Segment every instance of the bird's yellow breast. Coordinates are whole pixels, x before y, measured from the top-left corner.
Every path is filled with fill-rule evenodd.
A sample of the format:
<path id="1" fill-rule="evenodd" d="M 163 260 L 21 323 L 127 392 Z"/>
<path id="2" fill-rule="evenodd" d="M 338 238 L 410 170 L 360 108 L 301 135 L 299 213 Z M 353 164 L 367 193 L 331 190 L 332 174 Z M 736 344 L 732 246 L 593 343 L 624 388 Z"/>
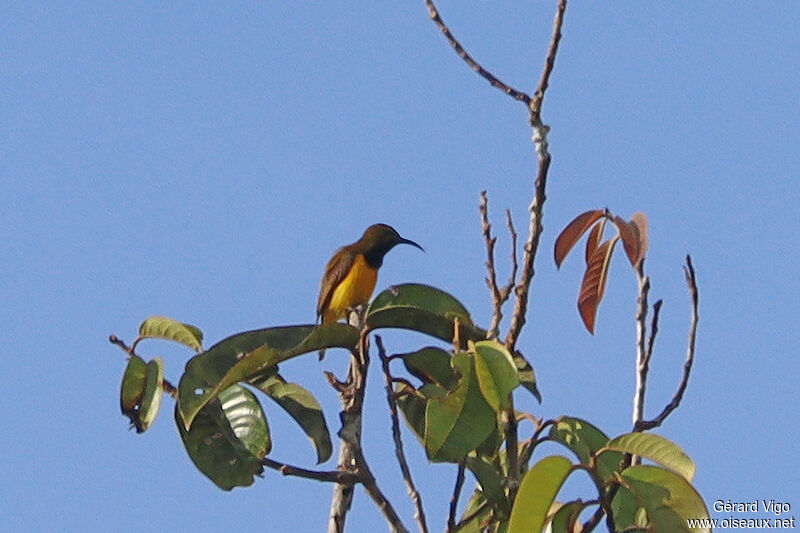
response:
<path id="1" fill-rule="evenodd" d="M 363 255 L 358 254 L 355 259 L 351 268 L 345 277 L 335 288 L 332 295 L 328 306 L 323 315 L 323 323 L 334 322 L 346 317 L 348 309 L 368 302 L 376 285 L 378 271 L 367 264 Z"/>

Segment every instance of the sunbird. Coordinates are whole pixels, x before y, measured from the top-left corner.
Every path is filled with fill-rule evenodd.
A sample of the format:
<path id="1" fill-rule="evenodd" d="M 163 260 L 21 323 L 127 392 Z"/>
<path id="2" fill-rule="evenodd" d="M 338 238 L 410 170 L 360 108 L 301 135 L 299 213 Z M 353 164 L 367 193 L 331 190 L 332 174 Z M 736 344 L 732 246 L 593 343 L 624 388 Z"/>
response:
<path id="1" fill-rule="evenodd" d="M 395 229 L 385 224 L 374 224 L 366 229 L 361 238 L 357 241 L 339 248 L 328 262 L 321 281 L 317 307 L 317 316 L 323 324 L 333 323 L 347 317 L 349 309 L 357 307 L 368 302 L 376 286 L 378 270 L 382 266 L 385 255 L 398 244 L 408 244 L 425 251 L 420 245 L 411 240 L 401 237 Z"/>

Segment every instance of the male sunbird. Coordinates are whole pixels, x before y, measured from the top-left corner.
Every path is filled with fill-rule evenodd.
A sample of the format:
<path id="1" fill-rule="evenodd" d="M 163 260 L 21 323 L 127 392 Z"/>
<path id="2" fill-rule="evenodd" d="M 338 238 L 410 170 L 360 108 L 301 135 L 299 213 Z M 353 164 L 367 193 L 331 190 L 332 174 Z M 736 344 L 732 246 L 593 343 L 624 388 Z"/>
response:
<path id="1" fill-rule="evenodd" d="M 337 250 L 326 266 L 321 283 L 317 306 L 317 315 L 324 324 L 333 323 L 348 316 L 348 310 L 368 302 L 376 285 L 378 270 L 382 265 L 384 256 L 394 247 L 399 244 L 409 244 L 424 251 L 420 245 L 413 241 L 401 237 L 395 229 L 385 224 L 375 224 L 367 228 L 360 239 Z"/>

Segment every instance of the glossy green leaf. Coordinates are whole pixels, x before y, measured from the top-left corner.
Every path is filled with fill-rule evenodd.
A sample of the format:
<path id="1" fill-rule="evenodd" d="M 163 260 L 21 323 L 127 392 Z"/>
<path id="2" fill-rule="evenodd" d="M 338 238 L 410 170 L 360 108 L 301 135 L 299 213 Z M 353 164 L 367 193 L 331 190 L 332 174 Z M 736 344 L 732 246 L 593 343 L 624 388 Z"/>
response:
<path id="1" fill-rule="evenodd" d="M 191 459 L 198 469 L 219 487 L 227 491 L 238 486 L 244 487 L 252 484 L 255 476 L 263 472 L 261 461 L 271 448 L 271 444 L 267 422 L 259 402 L 251 392 L 241 386 L 233 385 L 223 391 L 200 410 L 188 431 L 177 404 L 175 411 L 176 423 L 185 447 Z"/>
<path id="2" fill-rule="evenodd" d="M 476 376 L 481 392 L 488 403 L 496 412 L 511 408 L 511 393 L 520 383 L 513 357 L 504 346 L 495 340 L 485 340 L 474 343 L 474 355 Z"/>
<path id="3" fill-rule="evenodd" d="M 285 360 L 321 349 L 333 347 L 353 348 L 358 340 L 358 332 L 351 326 L 336 323 L 316 326 L 312 325 L 277 327 L 246 332 L 231 336 L 189 360 L 178 387 L 178 404 L 184 421 L 189 428 L 200 409 L 221 391 L 238 382 L 257 377 L 266 370 Z"/>
<path id="4" fill-rule="evenodd" d="M 495 511 L 495 516 L 501 519 L 508 518 L 510 509 L 509 501 L 505 492 L 503 483 L 505 475 L 500 467 L 487 459 L 471 454 L 466 458 L 465 465 L 474 475 L 486 500 L 492 506 Z"/>
<path id="5" fill-rule="evenodd" d="M 439 385 L 449 390 L 455 387 L 458 381 L 457 377 L 451 365 L 451 355 L 447 352 L 441 349 L 434 347 L 427 347 L 415 352 L 404 354 L 399 354 L 408 372 L 424 382 Z"/>
<path id="6" fill-rule="evenodd" d="M 540 404 L 542 401 L 542 396 L 537 386 L 535 373 L 533 368 L 521 352 L 516 351 L 514 355 L 514 363 L 517 369 L 518 378 L 522 387 L 529 391 L 537 400 Z"/>
<path id="7" fill-rule="evenodd" d="M 377 295 L 367 310 L 366 323 L 369 329 L 390 328 L 403 328 L 427 334 L 450 343 L 454 340 L 454 320 L 459 319 L 459 338 L 464 349 L 468 340 L 476 341 L 485 339 L 487 333 L 474 325 L 466 308 L 451 295 L 434 287 L 420 284 L 405 284 L 390 287 Z"/>
<path id="8" fill-rule="evenodd" d="M 550 531 L 553 533 L 575 533 L 576 525 L 579 521 L 580 514 L 588 505 L 579 499 L 565 504 L 561 505 L 559 509 L 555 512 L 550 520 Z"/>
<path id="9" fill-rule="evenodd" d="M 509 533 L 521 533 L 540 532 L 546 522 L 551 505 L 571 470 L 573 464 L 564 456 L 548 456 L 536 463 L 523 477 L 511 514 Z"/>
<path id="10" fill-rule="evenodd" d="M 147 368 L 144 391 L 139 409 L 138 424 L 135 420 L 134 422 L 138 434 L 147 430 L 153 423 L 159 411 L 163 394 L 164 367 L 163 362 L 160 358 L 156 357 L 147 363 Z"/>
<path id="11" fill-rule="evenodd" d="M 564 445 L 575 453 L 583 465 L 590 466 L 592 456 L 607 445 L 609 440 L 605 434 L 593 425 L 581 419 L 561 416 L 551 428 L 549 435 L 551 439 Z M 595 468 L 602 481 L 608 481 L 614 477 L 614 472 L 620 471 L 620 466 L 624 458 L 624 454 L 612 451 L 605 451 L 597 457 Z"/>
<path id="12" fill-rule="evenodd" d="M 473 358 L 467 353 L 459 353 L 453 356 L 453 366 L 461 376 L 458 386 L 443 397 L 428 399 L 425 420 L 425 431 L 424 435 L 426 452 L 429 459 L 435 462 L 458 462 L 478 446 L 488 437 L 496 423 L 495 413 L 487 403 L 480 391 L 475 376 Z"/>
<path id="13" fill-rule="evenodd" d="M 644 457 L 673 470 L 683 476 L 690 483 L 695 473 L 695 466 L 693 462 L 678 445 L 667 439 L 658 435 L 650 433 L 634 432 L 617 437 L 607 443 L 606 448 L 617 451 Z"/>
<path id="14" fill-rule="evenodd" d="M 120 405 L 122 413 L 130 419 L 132 425 L 137 425 L 138 421 L 138 409 L 144 393 L 147 370 L 147 365 L 139 356 L 131 355 L 123 375 L 120 393 Z"/>
<path id="15" fill-rule="evenodd" d="M 299 424 L 310 440 L 316 451 L 318 464 L 329 459 L 332 453 L 332 447 L 329 430 L 321 407 L 315 397 L 306 389 L 295 383 L 287 383 L 278 373 L 270 375 L 262 380 L 254 381 L 253 385 L 266 394 L 280 406 Z"/>
<path id="16" fill-rule="evenodd" d="M 645 509 L 648 530 L 657 533 L 673 533 L 688 532 L 687 519 L 692 518 L 702 519 L 709 518 L 707 509 L 701 497 L 686 479 L 672 471 L 660 467 L 645 465 L 629 467 L 621 473 L 622 483 L 612 501 L 615 523 L 618 529 L 640 525 L 642 520 L 640 509 Z M 691 531 L 711 531 L 698 528 Z"/>
<path id="17" fill-rule="evenodd" d="M 202 332 L 194 326 L 182 323 L 168 317 L 154 316 L 146 319 L 139 327 L 139 337 L 156 338 L 177 342 L 199 352 L 202 348 L 201 346 L 203 338 Z"/>

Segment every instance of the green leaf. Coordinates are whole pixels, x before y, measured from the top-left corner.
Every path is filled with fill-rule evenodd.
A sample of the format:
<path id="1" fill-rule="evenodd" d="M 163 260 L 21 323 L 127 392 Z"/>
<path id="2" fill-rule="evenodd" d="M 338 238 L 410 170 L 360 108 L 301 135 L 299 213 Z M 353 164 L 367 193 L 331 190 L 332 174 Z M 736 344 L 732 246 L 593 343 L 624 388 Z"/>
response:
<path id="1" fill-rule="evenodd" d="M 574 533 L 576 524 L 582 511 L 587 507 L 587 504 L 580 500 L 575 500 L 561 506 L 552 516 L 550 523 L 550 531 L 553 533 Z"/>
<path id="2" fill-rule="evenodd" d="M 270 375 L 264 379 L 253 382 L 254 386 L 265 393 L 288 413 L 300 426 L 309 438 L 317 453 L 317 464 L 328 460 L 332 453 L 332 447 L 329 430 L 321 407 L 315 397 L 306 389 L 295 383 L 287 383 L 278 373 Z"/>
<path id="3" fill-rule="evenodd" d="M 487 403 L 480 391 L 474 373 L 473 357 L 465 353 L 459 353 L 453 356 L 453 366 L 461 376 L 458 386 L 444 397 L 428 399 L 425 420 L 425 431 L 424 435 L 426 452 L 429 459 L 435 462 L 458 462 L 478 446 L 488 437 L 496 423 L 495 413 Z"/>
<path id="4" fill-rule="evenodd" d="M 476 516 L 476 517 L 461 528 L 457 529 L 458 533 L 485 533 L 487 525 L 492 521 L 492 516 L 493 510 L 490 505 L 486 505 Z M 461 517 L 461 520 L 477 511 L 482 506 L 486 503 L 484 495 L 481 491 L 476 489 L 468 501 L 464 511 Z"/>
<path id="5" fill-rule="evenodd" d="M 375 297 L 367 310 L 366 321 L 368 329 L 391 328 L 403 328 L 427 334 L 447 342 L 452 342 L 454 337 L 454 320 L 459 319 L 459 338 L 464 349 L 468 340 L 478 341 L 486 338 L 486 332 L 474 325 L 466 308 L 450 294 L 433 287 L 420 284 L 404 284 L 388 288 Z"/>
<path id="6" fill-rule="evenodd" d="M 551 428 L 549 435 L 551 439 L 564 445 L 575 453 L 583 465 L 590 466 L 594 455 L 608 444 L 609 438 L 596 427 L 582 419 L 561 416 Z M 608 481 L 614 477 L 614 472 L 620 471 L 620 465 L 625 457 L 623 453 L 607 451 L 597 456 L 595 467 L 601 481 Z"/>
<path id="7" fill-rule="evenodd" d="M 176 423 L 185 447 L 191 459 L 197 468 L 223 490 L 229 490 L 238 486 L 244 487 L 253 484 L 254 476 L 263 473 L 261 461 L 271 448 L 271 443 L 267 422 L 262 409 L 256 397 L 244 387 L 233 385 L 223 391 L 197 413 L 191 429 L 187 430 L 178 405 L 175 410 Z"/>
<path id="8" fill-rule="evenodd" d="M 512 355 L 506 350 L 505 346 L 494 340 L 484 340 L 474 344 L 475 371 L 480 389 L 485 399 L 496 412 L 509 409 L 511 405 L 510 397 L 512 392 L 520 383 Z"/>
<path id="9" fill-rule="evenodd" d="M 540 532 L 546 522 L 551 505 L 564 482 L 571 471 L 572 463 L 564 456 L 548 456 L 537 463 L 527 472 L 523 478 L 511 513 L 509 533 L 519 533 Z"/>
<path id="10" fill-rule="evenodd" d="M 656 533 L 671 533 L 688 532 L 687 519 L 692 518 L 702 519 L 710 517 L 702 498 L 684 477 L 664 468 L 646 465 L 629 467 L 621 473 L 622 483 L 612 501 L 615 523 L 619 529 L 641 524 L 639 509 L 644 509 L 649 523 L 648 531 Z M 711 531 L 697 528 L 691 531 Z"/>
<path id="11" fill-rule="evenodd" d="M 466 459 L 465 465 L 475 476 L 480 486 L 481 491 L 486 499 L 495 510 L 495 516 L 502 519 L 508 518 L 510 509 L 509 502 L 504 489 L 504 479 L 505 475 L 500 467 L 484 458 L 478 457 L 471 453 Z"/>
<path id="12" fill-rule="evenodd" d="M 178 403 L 182 418 L 189 428 L 200 409 L 221 391 L 238 382 L 258 377 L 268 369 L 285 360 L 323 348 L 338 347 L 352 349 L 358 341 L 357 329 L 344 324 L 327 324 L 318 326 L 310 325 L 277 327 L 246 332 L 231 336 L 189 360 L 178 387 Z"/>
<path id="13" fill-rule="evenodd" d="M 160 358 L 156 357 L 147 363 L 147 370 L 144 391 L 139 409 L 138 423 L 134 421 L 136 427 L 137 433 L 141 433 L 147 430 L 153 423 L 159 411 L 163 394 L 164 367 L 163 362 Z"/>
<path id="14" fill-rule="evenodd" d="M 541 394 L 537 387 L 535 373 L 533 368 L 521 352 L 515 350 L 514 358 L 514 362 L 517 369 L 517 374 L 521 385 L 533 395 L 541 405 L 542 399 Z"/>
<path id="15" fill-rule="evenodd" d="M 695 473 L 695 466 L 693 462 L 678 445 L 667 439 L 658 435 L 650 433 L 633 432 L 618 437 L 608 442 L 605 448 L 644 457 L 673 470 L 683 476 L 690 483 Z"/>
<path id="16" fill-rule="evenodd" d="M 456 386 L 458 381 L 457 377 L 451 365 L 451 355 L 447 352 L 435 347 L 426 347 L 415 352 L 404 354 L 399 354 L 408 372 L 426 383 L 436 384 L 450 390 Z"/>
<path id="17" fill-rule="evenodd" d="M 182 344 L 198 352 L 203 348 L 201 346 L 203 338 L 202 332 L 194 326 L 182 323 L 168 317 L 154 316 L 146 319 L 139 327 L 139 336 L 149 338 L 157 338 L 174 341 Z"/>
<path id="18" fill-rule="evenodd" d="M 131 355 L 122 378 L 120 394 L 120 405 L 122 414 L 129 418 L 132 424 L 136 426 L 138 419 L 138 408 L 144 393 L 147 370 L 147 365 L 141 358 L 135 355 Z"/>

